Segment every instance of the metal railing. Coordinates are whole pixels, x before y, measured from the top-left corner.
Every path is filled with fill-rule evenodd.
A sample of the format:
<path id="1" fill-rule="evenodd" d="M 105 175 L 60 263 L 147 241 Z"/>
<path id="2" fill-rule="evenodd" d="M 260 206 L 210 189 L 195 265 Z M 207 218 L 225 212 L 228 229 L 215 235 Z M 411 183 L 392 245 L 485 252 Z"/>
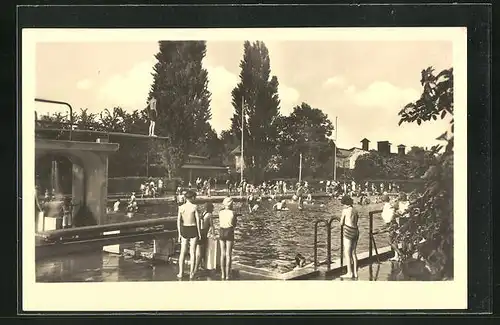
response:
<path id="1" fill-rule="evenodd" d="M 373 250 L 375 251 L 377 262 L 380 263 L 380 261 L 377 247 L 376 243 L 375 238 L 374 236 L 380 234 L 389 232 L 388 228 L 380 231 L 373 232 L 373 216 L 376 214 L 381 214 L 383 210 L 375 210 L 369 212 L 369 259 L 371 260 L 373 256 Z"/>
<path id="2" fill-rule="evenodd" d="M 73 117 L 73 110 L 72 106 L 68 103 L 67 102 L 51 100 L 39 98 L 35 98 L 35 101 L 39 102 L 50 103 L 54 104 L 65 105 L 69 108 L 70 112 L 70 118 L 69 116 L 71 126 L 74 124 Z M 69 139 L 71 142 L 72 136 L 72 127 L 69 128 Z"/>
<path id="3" fill-rule="evenodd" d="M 314 243 L 313 247 L 314 253 L 314 268 L 317 268 L 319 264 L 318 261 L 318 228 L 320 224 L 324 224 L 326 228 L 327 234 L 327 245 L 326 250 L 327 256 L 326 261 L 327 265 L 327 269 L 330 270 L 332 261 L 331 254 L 331 231 L 332 227 L 331 226 L 333 221 L 337 221 L 340 219 L 337 217 L 331 217 L 328 221 L 324 219 L 316 220 L 314 223 Z M 342 245 L 343 247 L 342 238 L 342 234 L 343 228 L 341 225 L 341 234 L 340 238 L 341 252 L 340 251 L 341 257 L 341 264 L 343 260 L 343 256 Z"/>

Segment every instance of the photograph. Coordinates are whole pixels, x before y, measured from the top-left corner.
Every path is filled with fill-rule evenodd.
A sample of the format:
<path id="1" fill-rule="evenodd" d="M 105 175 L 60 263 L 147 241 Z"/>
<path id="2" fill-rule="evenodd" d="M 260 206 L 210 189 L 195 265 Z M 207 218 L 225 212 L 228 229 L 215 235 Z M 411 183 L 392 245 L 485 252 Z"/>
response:
<path id="1" fill-rule="evenodd" d="M 420 287 L 458 285 L 458 304 L 466 304 L 467 151 L 466 106 L 466 28 L 315 28 L 284 29 L 117 30 L 67 29 L 23 29 L 22 65 L 23 131 L 23 191 L 25 195 L 23 213 L 23 273 L 33 287 L 66 291 L 101 285 L 130 285 L 127 290 L 113 289 L 116 296 L 138 290 L 142 284 L 185 291 L 185 300 L 194 300 L 193 292 L 256 287 L 261 293 L 239 292 L 264 302 L 266 295 L 303 295 L 296 291 L 313 283 L 316 288 L 345 288 L 337 295 L 353 297 L 372 282 L 404 294 L 405 286 Z M 274 285 L 291 291 L 272 290 Z M 441 297 L 450 293 L 439 289 Z M 47 307 L 51 302 L 36 301 Z"/>

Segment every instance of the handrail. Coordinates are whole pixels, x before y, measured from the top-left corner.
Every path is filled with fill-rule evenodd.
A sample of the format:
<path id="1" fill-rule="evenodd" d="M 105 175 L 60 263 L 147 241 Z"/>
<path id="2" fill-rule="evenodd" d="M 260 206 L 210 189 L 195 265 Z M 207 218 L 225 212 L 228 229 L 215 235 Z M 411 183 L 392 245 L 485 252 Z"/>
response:
<path id="1" fill-rule="evenodd" d="M 106 135 L 109 137 L 110 135 L 117 136 L 128 137 L 143 138 L 147 138 L 152 139 L 150 138 L 163 139 L 168 139 L 168 137 L 158 136 L 153 136 L 142 134 L 131 133 L 117 132 L 109 131 L 91 130 L 71 129 L 49 128 L 45 128 L 41 127 L 37 129 L 40 131 L 51 131 L 66 132 L 70 132 L 70 136 L 71 132 L 80 133 L 94 133 L 99 134 Z"/>
<path id="2" fill-rule="evenodd" d="M 41 237 L 48 240 L 68 236 L 79 236 L 87 234 L 130 229 L 144 227 L 164 226 L 169 223 L 176 221 L 176 217 L 162 217 L 164 218 L 159 218 L 142 220 L 109 224 L 103 225 L 87 226 L 64 229 L 55 230 L 37 233 L 37 236 Z"/>
<path id="3" fill-rule="evenodd" d="M 317 243 L 318 227 L 320 223 L 324 223 L 327 228 L 327 233 L 329 233 L 328 228 L 328 223 L 326 220 L 322 219 L 315 221 L 314 226 L 314 247 L 313 245 L 314 253 L 314 265 L 315 269 L 318 265 L 317 258 Z"/>
<path id="4" fill-rule="evenodd" d="M 67 102 L 51 100 L 39 98 L 35 98 L 35 101 L 47 103 L 50 103 L 64 105 L 68 106 L 68 107 L 70 111 L 70 123 L 73 124 L 73 110 L 72 106 L 68 103 Z M 70 128 L 69 131 L 69 138 L 71 141 L 72 137 L 72 128 Z"/>
<path id="5" fill-rule="evenodd" d="M 327 264 L 327 269 L 330 270 L 331 266 L 332 259 L 331 256 L 331 231 L 332 227 L 331 226 L 333 221 L 338 221 L 341 219 L 340 218 L 333 216 L 329 219 L 327 226 L 327 243 L 328 247 L 327 252 L 327 260 L 328 266 Z M 341 231 L 340 242 L 342 246 L 342 231 L 343 227 L 341 224 Z M 341 253 L 341 262 L 343 257 L 343 252 L 341 250 L 340 255 Z"/>
<path id="6" fill-rule="evenodd" d="M 383 212 L 383 210 L 374 210 L 369 212 L 369 258 L 371 261 L 372 257 L 372 251 L 374 247 L 378 258 L 378 254 L 376 245 L 374 237 L 375 233 L 373 231 L 373 217 L 375 214 L 379 214 Z"/>

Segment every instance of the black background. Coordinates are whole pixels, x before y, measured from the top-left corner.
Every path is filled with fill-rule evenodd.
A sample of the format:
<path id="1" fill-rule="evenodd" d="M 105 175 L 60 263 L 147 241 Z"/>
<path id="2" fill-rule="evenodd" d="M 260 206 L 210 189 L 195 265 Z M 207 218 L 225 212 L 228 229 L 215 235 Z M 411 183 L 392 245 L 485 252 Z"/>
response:
<path id="1" fill-rule="evenodd" d="M 454 313 L 461 312 L 488 313 L 493 311 L 493 288 L 497 291 L 499 285 L 493 283 L 492 242 L 492 206 L 491 202 L 492 182 L 491 168 L 492 164 L 491 55 L 491 35 L 492 7 L 485 5 L 408 5 L 330 6 L 326 5 L 304 6 L 196 6 L 148 7 L 138 6 L 106 7 L 102 6 L 52 7 L 18 7 L 16 27 L 16 7 L 2 5 L 1 14 L 2 67 L 0 71 L 2 76 L 0 101 L 3 115 L 2 142 L 3 166 L 14 167 L 13 174 L 5 173 L 4 177 L 12 175 L 14 195 L 3 194 L 5 198 L 16 197 L 16 203 L 3 214 L 2 257 L 13 256 L 2 263 L 1 287 L 3 295 L 7 297 L 0 305 L 0 316 L 13 316 L 22 312 L 20 275 L 21 245 L 20 221 L 22 214 L 21 181 L 21 147 L 14 140 L 21 140 L 21 128 L 20 119 L 15 123 L 20 107 L 20 79 L 16 80 L 17 59 L 20 59 L 20 35 L 16 40 L 16 33 L 25 28 L 184 28 L 219 27 L 223 28 L 242 27 L 375 27 L 466 26 L 468 37 L 468 195 L 468 279 L 469 311 L 448 311 Z M 61 1 L 38 1 L 31 4 L 65 4 Z M 217 293 L 236 298 L 241 293 Z M 321 313 L 335 314 L 339 311 L 317 311 Z M 13 188 L 5 182 L 1 190 Z M 72 5 L 84 1 L 71 1 Z M 432 311 L 417 311 L 424 314 Z M 50 291 L 45 298 L 50 299 Z M 400 300 L 405 297 L 393 297 Z M 440 309 L 435 313 L 444 313 Z M 18 225 L 19 233 L 15 232 Z M 411 321 L 405 317 L 404 321 Z"/>

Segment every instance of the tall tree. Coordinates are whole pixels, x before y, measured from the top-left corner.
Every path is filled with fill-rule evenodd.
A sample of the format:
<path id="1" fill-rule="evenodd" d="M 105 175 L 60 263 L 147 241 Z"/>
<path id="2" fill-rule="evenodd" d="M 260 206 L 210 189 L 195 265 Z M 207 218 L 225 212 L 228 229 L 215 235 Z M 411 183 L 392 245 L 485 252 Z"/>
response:
<path id="1" fill-rule="evenodd" d="M 315 176 L 318 174 L 328 173 L 332 168 L 325 164 L 333 154 L 333 142 L 329 138 L 332 134 L 334 128 L 332 123 L 324 112 L 317 108 L 313 108 L 305 102 L 293 108 L 291 115 L 279 118 L 279 141 L 278 148 L 282 163 L 282 168 L 292 175 L 298 170 L 300 152 L 303 156 L 303 176 Z"/>
<path id="2" fill-rule="evenodd" d="M 244 118 L 244 153 L 245 165 L 249 168 L 254 180 L 262 179 L 268 166 L 268 161 L 276 151 L 276 139 L 278 134 L 277 125 L 279 114 L 280 102 L 278 94 L 278 80 L 276 76 L 271 76 L 269 51 L 262 41 L 253 42 L 245 41 L 243 58 L 240 63 L 240 81 L 232 92 L 232 104 L 234 108 L 234 112 L 231 122 L 231 132 L 241 142 L 241 124 L 242 102 L 245 101 Z"/>
<path id="3" fill-rule="evenodd" d="M 437 154 L 433 164 L 428 170 L 423 177 L 426 181 L 425 190 L 421 196 L 411 201 L 409 209 L 411 214 L 407 222 L 398 229 L 397 238 L 404 243 L 403 250 L 403 256 L 407 257 L 418 251 L 423 258 L 431 272 L 437 279 L 452 278 L 454 273 L 453 264 L 454 257 L 453 252 L 453 158 L 454 135 L 453 119 L 450 120 L 451 128 L 436 139 L 447 143 L 442 153 L 443 146 L 439 145 L 434 146 L 431 151 Z M 421 97 L 416 101 L 405 106 L 399 113 L 401 118 L 399 124 L 416 122 L 420 125 L 424 121 L 443 119 L 447 115 L 453 116 L 454 109 L 453 94 L 453 68 L 447 69 L 435 75 L 433 67 L 422 70 L 421 83 L 423 90 Z"/>
<path id="4" fill-rule="evenodd" d="M 152 150 L 160 155 L 160 160 L 169 177 L 175 176 L 191 151 L 196 149 L 201 139 L 205 138 L 212 131 L 208 122 L 211 117 L 210 106 L 210 93 L 207 88 L 208 80 L 207 70 L 202 67 L 202 61 L 206 54 L 206 41 L 159 41 L 159 51 L 155 56 L 158 61 L 154 67 L 154 79 L 148 99 L 155 97 L 157 101 L 157 110 L 158 114 L 155 133 L 159 136 L 168 137 L 165 141 L 159 139 L 152 141 Z"/>

